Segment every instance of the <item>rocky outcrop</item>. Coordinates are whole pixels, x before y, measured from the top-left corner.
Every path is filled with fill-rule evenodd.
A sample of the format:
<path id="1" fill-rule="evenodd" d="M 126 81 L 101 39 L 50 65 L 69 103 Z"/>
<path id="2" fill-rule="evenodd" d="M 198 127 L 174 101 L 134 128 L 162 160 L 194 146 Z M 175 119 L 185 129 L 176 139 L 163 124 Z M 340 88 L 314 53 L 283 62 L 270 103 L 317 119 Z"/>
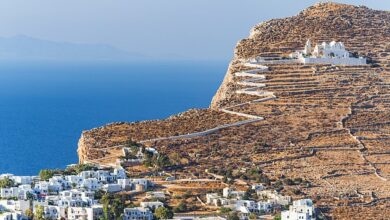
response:
<path id="1" fill-rule="evenodd" d="M 235 48 L 233 61 L 249 59 L 259 56 L 285 56 L 294 51 L 302 48 L 307 39 L 311 39 L 313 42 L 330 41 L 332 40 L 345 42 L 346 47 L 363 56 L 367 56 L 375 59 L 377 54 L 372 51 L 380 49 L 382 45 L 378 45 L 378 38 L 382 42 L 389 38 L 390 28 L 390 12 L 374 10 L 363 6 L 355 6 L 327 2 L 329 3 L 319 3 L 304 10 L 295 16 L 282 19 L 275 19 L 256 25 L 251 31 L 249 37 L 240 41 Z M 214 109 L 221 108 L 224 104 L 229 102 L 235 88 L 232 85 L 234 68 L 230 65 L 224 80 L 213 99 L 210 107 Z"/>

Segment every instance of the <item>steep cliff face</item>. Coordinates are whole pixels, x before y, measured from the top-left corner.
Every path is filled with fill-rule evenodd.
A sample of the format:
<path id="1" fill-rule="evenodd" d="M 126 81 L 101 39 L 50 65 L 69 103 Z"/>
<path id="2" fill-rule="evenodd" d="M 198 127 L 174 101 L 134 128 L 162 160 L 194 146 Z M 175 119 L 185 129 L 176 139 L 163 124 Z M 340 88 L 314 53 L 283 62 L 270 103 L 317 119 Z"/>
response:
<path id="1" fill-rule="evenodd" d="M 367 56 L 377 60 L 379 54 L 373 52 L 381 48 L 379 42 L 383 42 L 388 38 L 390 30 L 389 21 L 390 17 L 389 12 L 374 10 L 364 7 L 333 3 L 319 3 L 304 10 L 295 16 L 282 19 L 275 19 L 256 25 L 251 31 L 249 37 L 240 41 L 235 48 L 233 62 L 257 57 L 258 56 L 286 56 L 290 53 L 298 49 L 302 49 L 305 42 L 310 39 L 314 42 L 330 41 L 334 40 L 344 42 L 347 48 L 352 48 L 362 56 Z M 228 103 L 233 94 L 234 89 L 232 65 L 230 65 L 224 80 L 212 101 L 211 108 L 218 109 L 224 106 Z"/>

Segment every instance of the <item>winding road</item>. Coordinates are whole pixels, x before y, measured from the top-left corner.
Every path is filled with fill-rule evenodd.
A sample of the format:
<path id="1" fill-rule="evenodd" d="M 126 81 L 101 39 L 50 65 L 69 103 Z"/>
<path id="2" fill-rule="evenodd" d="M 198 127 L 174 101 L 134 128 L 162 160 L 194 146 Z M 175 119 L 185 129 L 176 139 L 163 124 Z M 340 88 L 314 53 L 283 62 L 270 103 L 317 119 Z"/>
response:
<path id="1" fill-rule="evenodd" d="M 237 94 L 244 94 L 261 97 L 251 101 L 238 104 L 224 108 L 219 109 L 220 111 L 228 114 L 237 115 L 248 119 L 246 120 L 240 121 L 233 123 L 225 124 L 209 129 L 202 131 L 179 135 L 173 136 L 156 138 L 144 140 L 140 141 L 140 143 L 145 143 L 158 141 L 191 138 L 208 135 L 216 132 L 223 129 L 234 127 L 257 122 L 264 120 L 264 118 L 258 115 L 253 115 L 240 112 L 232 110 L 233 108 L 249 104 L 256 103 L 265 102 L 271 100 L 276 99 L 276 96 L 271 92 L 260 89 L 267 86 L 264 82 L 266 81 L 266 76 L 260 73 L 270 72 L 267 66 L 254 62 L 245 62 L 243 65 L 250 68 L 255 68 L 249 70 L 233 73 L 237 77 L 243 77 L 250 78 L 237 82 L 238 85 L 244 86 L 245 87 L 236 91 Z M 116 154 L 115 156 L 105 157 L 93 160 L 88 160 L 88 163 L 95 163 L 102 160 L 117 156 Z M 109 149 L 123 147 L 123 145 L 118 145 L 100 149 L 97 150 L 105 151 Z"/>

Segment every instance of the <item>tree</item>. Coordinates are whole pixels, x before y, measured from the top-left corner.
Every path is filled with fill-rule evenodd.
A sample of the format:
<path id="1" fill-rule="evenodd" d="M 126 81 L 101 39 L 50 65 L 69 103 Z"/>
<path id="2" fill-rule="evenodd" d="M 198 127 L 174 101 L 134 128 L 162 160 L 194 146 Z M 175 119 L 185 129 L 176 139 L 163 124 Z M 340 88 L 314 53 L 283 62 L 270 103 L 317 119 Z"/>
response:
<path id="1" fill-rule="evenodd" d="M 6 177 L 0 180 L 0 188 L 6 188 L 13 187 L 15 185 L 13 180 L 12 180 L 7 177 Z"/>
<path id="2" fill-rule="evenodd" d="M 156 219 L 169 219 L 173 218 L 174 214 L 170 209 L 164 207 L 160 207 L 155 210 L 154 215 Z"/>
<path id="3" fill-rule="evenodd" d="M 100 202 L 103 206 L 103 219 L 106 220 L 110 220 L 114 219 L 118 220 L 122 218 L 122 214 L 125 207 L 124 202 L 119 198 L 114 198 L 112 195 L 106 194 L 101 197 Z"/>
<path id="4" fill-rule="evenodd" d="M 110 207 L 110 200 L 109 195 L 105 194 L 105 196 L 104 194 L 100 200 L 100 202 L 103 206 L 103 219 L 105 220 L 109 220 L 111 216 L 110 210 L 109 205 Z"/>
<path id="5" fill-rule="evenodd" d="M 34 217 L 34 216 L 33 212 L 31 208 L 30 208 L 25 211 L 25 215 L 26 215 L 28 219 L 32 220 Z"/>
<path id="6" fill-rule="evenodd" d="M 104 194 L 105 196 L 105 192 L 101 189 L 96 191 L 95 190 L 94 197 L 96 200 L 100 200 L 103 196 Z"/>
<path id="7" fill-rule="evenodd" d="M 279 214 L 275 215 L 274 220 L 281 220 L 281 216 L 282 215 Z"/>
<path id="8" fill-rule="evenodd" d="M 157 159 L 156 163 L 154 164 L 159 168 L 163 168 L 171 165 L 170 159 L 168 158 L 169 157 L 163 154 L 160 154 Z"/>
<path id="9" fill-rule="evenodd" d="M 114 218 L 115 219 L 119 220 L 123 216 L 121 216 L 125 207 L 124 206 L 124 202 L 123 202 L 118 198 L 116 198 L 112 201 L 111 206 L 111 212 Z"/>
<path id="10" fill-rule="evenodd" d="M 252 220 L 256 220 L 257 219 L 257 215 L 255 213 L 251 213 L 249 216 L 249 219 Z"/>
<path id="11" fill-rule="evenodd" d="M 44 207 L 40 205 L 38 205 L 35 207 L 35 211 L 34 220 L 43 220 L 45 219 L 44 214 Z"/>
<path id="12" fill-rule="evenodd" d="M 46 181 L 53 177 L 55 173 L 53 170 L 45 169 L 46 170 L 41 170 L 39 173 L 40 179 Z"/>
<path id="13" fill-rule="evenodd" d="M 232 213 L 227 216 L 227 220 L 240 220 L 240 219 L 237 213 L 235 212 Z"/>

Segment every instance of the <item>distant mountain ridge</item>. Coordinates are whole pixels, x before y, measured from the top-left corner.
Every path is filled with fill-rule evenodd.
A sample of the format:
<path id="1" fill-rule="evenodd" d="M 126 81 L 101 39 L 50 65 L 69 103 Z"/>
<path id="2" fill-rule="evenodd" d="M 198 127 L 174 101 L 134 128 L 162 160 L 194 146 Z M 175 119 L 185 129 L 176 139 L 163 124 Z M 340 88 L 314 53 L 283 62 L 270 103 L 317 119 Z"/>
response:
<path id="1" fill-rule="evenodd" d="M 0 37 L 0 60 L 117 60 L 140 59 L 144 58 L 144 55 L 135 53 L 131 53 L 106 44 L 85 44 L 81 43 L 59 42 L 35 38 L 23 35 L 19 35 L 12 37 Z"/>

